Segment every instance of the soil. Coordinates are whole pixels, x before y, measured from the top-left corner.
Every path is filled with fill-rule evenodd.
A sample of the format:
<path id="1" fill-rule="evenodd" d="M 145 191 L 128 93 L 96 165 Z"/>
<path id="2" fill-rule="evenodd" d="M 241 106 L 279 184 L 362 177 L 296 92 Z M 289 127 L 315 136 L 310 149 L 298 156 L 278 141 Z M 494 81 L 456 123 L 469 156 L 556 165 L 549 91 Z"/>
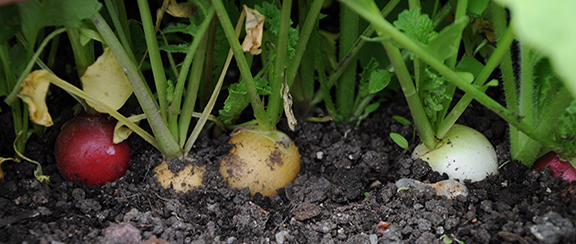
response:
<path id="1" fill-rule="evenodd" d="M 204 182 L 205 186 L 185 194 L 163 189 L 156 181 L 152 168 L 162 158 L 159 153 L 136 135 L 129 138 L 133 149 L 131 169 L 126 176 L 103 186 L 92 186 L 63 181 L 54 160 L 53 145 L 62 122 L 72 114 L 65 111 L 62 121 L 47 130 L 43 136 L 32 136 L 27 145 L 26 155 L 40 162 L 46 175 L 50 176 L 51 184 L 40 183 L 33 176 L 34 164 L 3 162 L 5 178 L 0 181 L 0 243 L 287 243 L 450 243 L 448 238 L 468 243 L 576 243 L 576 185 L 551 177 L 549 170 L 534 171 L 515 161 L 508 160 L 507 125 L 495 115 L 475 102 L 458 121 L 482 132 L 495 146 L 501 166 L 500 174 L 490 176 L 479 182 L 464 182 L 469 191 L 469 196 L 450 199 L 436 194 L 431 188 L 399 190 L 394 183 L 404 177 L 432 183 L 449 177 L 433 172 L 424 161 L 411 159 L 409 151 L 400 148 L 388 136 L 391 131 L 412 139 L 414 131 L 411 126 L 399 124 L 392 115 L 410 117 L 404 99 L 398 96 L 381 105 L 380 109 L 366 118 L 357 126 L 351 123 L 300 123 L 292 133 L 282 121 L 278 126 L 294 139 L 301 152 L 302 168 L 298 179 L 279 191 L 279 196 L 250 195 L 249 189 L 234 190 L 227 186 L 218 173 L 218 161 L 230 148 L 226 132 L 215 137 L 210 130 L 205 130 L 193 151 L 192 156 L 198 164 L 207 166 Z M 9 110 L 3 106 L 0 117 L 1 153 L 3 157 L 12 156 L 11 145 L 14 137 Z"/>

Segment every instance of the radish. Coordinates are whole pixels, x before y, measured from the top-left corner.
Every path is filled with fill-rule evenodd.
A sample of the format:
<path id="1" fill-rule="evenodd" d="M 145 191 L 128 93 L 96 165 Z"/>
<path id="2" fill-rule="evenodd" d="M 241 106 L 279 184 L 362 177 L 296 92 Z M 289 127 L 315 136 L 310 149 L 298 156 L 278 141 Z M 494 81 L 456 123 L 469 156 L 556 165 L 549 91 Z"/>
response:
<path id="1" fill-rule="evenodd" d="M 253 195 L 258 192 L 265 196 L 277 195 L 276 189 L 284 187 L 296 178 L 300 169 L 300 154 L 294 142 L 284 133 L 276 130 L 265 132 L 261 131 L 257 126 L 252 127 L 242 127 L 235 130 L 232 134 L 228 142 L 235 145 L 223 159 L 219 170 L 222 176 L 229 184 L 233 188 L 237 189 L 248 187 Z"/>
<path id="2" fill-rule="evenodd" d="M 570 182 L 575 181 L 576 179 L 576 170 L 570 162 L 566 161 L 562 161 L 555 152 L 549 152 L 536 161 L 536 162 L 533 166 L 533 168 L 539 171 L 546 167 L 551 168 L 551 176 L 556 177 L 561 176 L 561 178 Z"/>
<path id="3" fill-rule="evenodd" d="M 108 116 L 104 114 L 94 114 L 84 113 L 79 116 L 75 117 L 64 125 L 56 141 L 55 150 L 55 157 L 62 176 L 65 180 L 72 181 L 79 181 L 86 184 L 93 185 L 102 185 L 107 182 L 113 181 L 125 174 L 129 167 L 131 148 L 126 140 L 118 144 L 113 144 L 113 133 L 115 125 L 115 121 L 110 120 Z"/>
<path id="4" fill-rule="evenodd" d="M 422 143 L 415 148 L 412 157 L 421 159 L 429 163 L 432 169 L 441 173 L 447 173 L 449 177 L 463 180 L 468 179 L 475 181 L 479 181 L 492 174 L 498 174 L 498 166 L 496 153 L 490 142 L 479 132 L 469 127 L 456 124 L 452 127 L 435 149 L 429 149 Z"/>

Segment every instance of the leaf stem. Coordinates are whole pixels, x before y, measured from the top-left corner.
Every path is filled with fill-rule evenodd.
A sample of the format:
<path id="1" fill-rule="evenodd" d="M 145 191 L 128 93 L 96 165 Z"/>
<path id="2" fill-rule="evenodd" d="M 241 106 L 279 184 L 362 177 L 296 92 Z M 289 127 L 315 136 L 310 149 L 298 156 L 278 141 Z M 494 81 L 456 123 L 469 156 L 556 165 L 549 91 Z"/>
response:
<path id="1" fill-rule="evenodd" d="M 174 138 L 172 137 L 165 121 L 161 115 L 147 87 L 139 74 L 135 65 L 131 60 L 114 33 L 107 24 L 102 16 L 97 13 L 91 18 L 94 24 L 112 51 L 128 77 L 131 85 L 138 100 L 155 135 L 157 142 L 157 148 L 161 151 L 163 155 L 169 158 L 178 157 L 182 155 L 181 150 Z"/>
<path id="2" fill-rule="evenodd" d="M 293 83 L 302 59 L 305 54 L 305 51 L 309 41 L 312 31 L 316 25 L 319 14 L 323 4 L 325 0 L 314 0 L 305 20 L 299 37 L 298 42 L 295 48 L 295 54 L 290 63 L 287 70 L 287 82 L 290 87 Z M 308 53 L 313 53 L 312 51 Z"/>
<path id="3" fill-rule="evenodd" d="M 199 50 L 195 55 L 194 60 L 192 64 L 191 73 L 188 83 L 180 117 L 178 122 L 179 124 L 179 144 L 183 143 L 184 138 L 187 138 L 188 132 L 198 97 L 198 92 L 202 78 L 204 63 L 205 65 L 206 54 L 207 50 L 206 50 L 208 35 L 204 35 L 202 43 Z M 187 152 L 185 150 L 185 155 Z"/>
<path id="4" fill-rule="evenodd" d="M 473 84 L 477 86 L 483 86 L 500 62 L 505 56 L 508 51 L 509 53 L 509 47 L 513 41 L 515 36 L 512 29 L 510 27 L 499 41 L 496 49 L 493 53 L 483 69 L 475 80 Z M 457 120 L 468 106 L 473 99 L 471 95 L 466 93 L 458 102 L 440 124 L 437 130 L 437 138 L 443 138 L 447 133 L 452 126 Z"/>
<path id="5" fill-rule="evenodd" d="M 340 8 L 340 27 L 339 50 L 339 57 L 340 61 L 348 59 L 351 65 L 345 68 L 338 82 L 338 85 L 336 89 L 336 103 L 338 114 L 338 118 L 333 118 L 339 120 L 348 120 L 352 115 L 354 103 L 349 101 L 354 101 L 354 98 L 356 89 L 357 77 L 356 56 L 349 56 L 348 50 L 357 44 L 359 36 L 359 18 L 357 13 L 356 13 L 344 4 L 341 4 Z"/>
<path id="6" fill-rule="evenodd" d="M 439 61 L 419 44 L 413 41 L 380 16 L 377 7 L 373 4 L 367 4 L 363 1 L 359 3 L 349 0 L 345 0 L 345 3 L 373 24 L 377 30 L 384 35 L 390 37 L 402 46 L 407 48 L 416 54 L 423 60 L 462 90 L 470 94 L 478 101 L 485 106 L 493 111 L 520 130 L 549 148 L 558 149 L 559 147 L 558 143 L 544 134 L 534 130 L 529 124 L 521 120 L 518 114 L 513 113 L 491 98 L 475 86 L 469 83 L 441 62 Z"/>
<path id="7" fill-rule="evenodd" d="M 253 77 L 250 71 L 250 68 L 247 62 L 231 22 L 224 6 L 221 0 L 211 0 L 222 26 L 234 55 L 236 62 L 241 73 L 241 76 L 245 83 L 247 90 L 249 99 L 253 109 L 255 117 L 261 130 L 264 131 L 270 131 L 272 126 L 270 122 L 271 122 L 258 95 Z M 238 26 L 242 26 L 240 22 Z"/>
<path id="8" fill-rule="evenodd" d="M 11 105 L 17 98 L 17 96 L 21 89 L 22 89 L 21 84 L 30 72 L 39 56 L 42 52 L 49 41 L 56 36 L 60 34 L 66 30 L 65 28 L 59 28 L 50 33 L 43 41 L 38 48 L 19 77 L 10 94 L 4 100 L 6 104 Z"/>
<path id="9" fill-rule="evenodd" d="M 284 82 L 288 44 L 288 36 L 290 28 L 290 17 L 292 5 L 292 0 L 284 0 L 282 3 L 280 29 L 279 29 L 277 46 L 276 59 L 274 63 L 274 72 L 271 77 L 269 84 L 271 89 L 271 93 L 269 96 L 269 101 L 267 111 L 272 128 L 277 124 L 282 113 L 282 108 L 283 98 L 281 94 L 282 92 L 282 86 Z"/>
<path id="10" fill-rule="evenodd" d="M 204 20 L 199 27 L 196 35 L 192 43 L 188 48 L 187 53 L 183 62 L 179 73 L 177 82 L 175 88 L 173 97 L 169 111 L 170 116 L 169 123 L 174 126 L 178 126 L 178 120 L 181 113 L 182 96 L 184 89 L 185 84 L 187 80 L 191 65 L 199 46 L 205 41 L 204 36 L 207 32 L 209 26 L 215 13 L 213 8 L 210 8 L 206 14 Z M 192 96 L 195 98 L 197 95 L 197 88 L 196 92 L 192 94 L 188 93 L 187 96 Z M 186 108 L 193 111 L 194 107 L 190 108 Z M 188 113 L 188 116 L 191 116 L 191 113 Z M 196 76 L 201 76 L 201 73 Z M 178 131 L 178 128 L 175 129 Z"/>
<path id="11" fill-rule="evenodd" d="M 161 56 L 160 55 L 159 47 L 157 41 L 156 34 L 150 11 L 149 5 L 147 0 L 137 0 L 142 23 L 142 27 L 144 31 L 146 43 L 148 50 L 153 75 L 159 104 L 160 108 L 159 109 L 161 117 L 164 121 L 168 122 L 168 117 L 167 113 L 168 109 L 168 103 L 166 91 L 167 91 L 167 83 Z"/>
<path id="12" fill-rule="evenodd" d="M 405 96 L 415 124 L 420 133 L 420 138 L 427 148 L 431 149 L 435 148 L 437 142 L 434 137 L 434 131 L 427 117 L 423 106 L 415 88 L 409 72 L 407 68 L 402 55 L 398 47 L 388 41 L 383 41 L 382 44 L 384 47 L 393 66 Z"/>

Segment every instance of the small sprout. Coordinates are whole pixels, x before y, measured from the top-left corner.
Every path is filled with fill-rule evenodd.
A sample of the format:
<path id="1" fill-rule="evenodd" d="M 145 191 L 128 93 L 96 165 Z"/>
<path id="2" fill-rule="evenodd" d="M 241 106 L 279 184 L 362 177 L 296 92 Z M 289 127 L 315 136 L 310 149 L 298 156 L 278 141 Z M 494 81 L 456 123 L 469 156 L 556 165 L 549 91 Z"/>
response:
<path id="1" fill-rule="evenodd" d="M 409 150 L 410 150 L 409 148 L 408 141 L 401 135 L 397 133 L 390 133 L 389 135 L 394 142 L 399 146 L 404 149 Z"/>
<path id="2" fill-rule="evenodd" d="M 398 122 L 404 125 L 409 125 L 411 124 L 410 120 L 407 119 L 401 116 L 396 115 L 392 117 L 394 118 L 392 119 L 394 119 Z"/>

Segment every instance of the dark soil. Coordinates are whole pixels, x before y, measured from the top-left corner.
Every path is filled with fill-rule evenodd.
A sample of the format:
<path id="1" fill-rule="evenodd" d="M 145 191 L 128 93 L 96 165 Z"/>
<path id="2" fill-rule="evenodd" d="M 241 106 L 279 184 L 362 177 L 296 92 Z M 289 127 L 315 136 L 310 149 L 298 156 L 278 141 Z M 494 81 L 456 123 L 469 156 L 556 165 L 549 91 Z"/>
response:
<path id="1" fill-rule="evenodd" d="M 576 186 L 551 177 L 548 169 L 541 172 L 531 170 L 507 157 L 507 125 L 480 105 L 474 103 L 459 121 L 480 131 L 493 143 L 499 155 L 500 174 L 475 183 L 466 182 L 470 195 L 451 199 L 438 195 L 431 189 L 398 191 L 394 183 L 401 178 L 410 178 L 426 182 L 435 182 L 448 178 L 432 171 L 424 161 L 411 159 L 409 152 L 398 147 L 387 135 L 392 131 L 412 139 L 413 129 L 394 121 L 393 115 L 409 116 L 404 100 L 399 96 L 361 122 L 356 129 L 353 124 L 305 123 L 297 126 L 296 132 L 289 132 L 301 151 L 302 169 L 299 177 L 273 197 L 251 196 L 247 189 L 233 190 L 224 183 L 217 170 L 219 160 L 228 150 L 226 133 L 215 138 L 208 132 L 204 133 L 191 154 L 199 164 L 207 165 L 208 170 L 203 187 L 186 194 L 179 194 L 160 188 L 151 169 L 162 157 L 159 153 L 136 135 L 130 138 L 133 149 L 131 169 L 125 177 L 101 187 L 63 181 L 59 174 L 52 152 L 61 123 L 47 130 L 43 137 L 33 136 L 28 142 L 26 155 L 42 163 L 45 174 L 51 176 L 52 184 L 39 183 L 33 176 L 34 165 L 26 162 L 18 163 L 6 162 L 1 165 L 6 175 L 0 184 L 0 243 L 175 243 L 442 243 L 445 236 L 468 243 L 576 243 Z M 12 131 L 10 114 L 4 106 L 0 118 L 1 156 L 11 156 Z M 281 130 L 288 131 L 281 122 Z"/>

